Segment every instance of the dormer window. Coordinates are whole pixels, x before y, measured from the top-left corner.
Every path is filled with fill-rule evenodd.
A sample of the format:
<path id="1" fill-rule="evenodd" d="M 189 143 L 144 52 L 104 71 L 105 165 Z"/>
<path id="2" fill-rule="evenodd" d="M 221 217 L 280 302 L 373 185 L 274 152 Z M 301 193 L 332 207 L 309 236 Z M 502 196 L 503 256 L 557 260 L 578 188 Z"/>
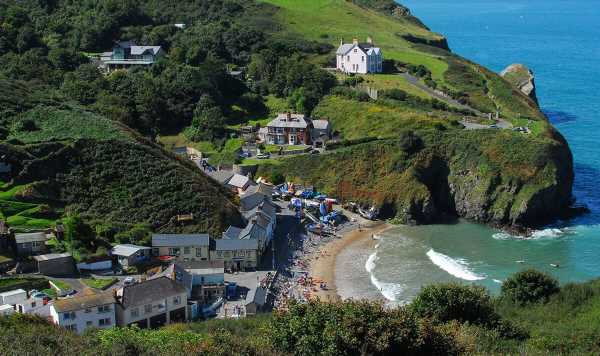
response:
<path id="1" fill-rule="evenodd" d="M 354 52 L 355 53 L 357 53 L 357 49 L 355 47 Z"/>

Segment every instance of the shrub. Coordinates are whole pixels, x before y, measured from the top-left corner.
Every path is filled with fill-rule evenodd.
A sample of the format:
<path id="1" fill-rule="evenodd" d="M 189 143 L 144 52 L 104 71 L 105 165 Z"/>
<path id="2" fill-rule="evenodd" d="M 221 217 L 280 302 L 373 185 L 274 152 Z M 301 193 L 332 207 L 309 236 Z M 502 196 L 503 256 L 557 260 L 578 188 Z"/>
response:
<path id="1" fill-rule="evenodd" d="M 468 322 L 479 325 L 493 325 L 499 320 L 499 316 L 495 312 L 492 305 L 490 296 L 485 288 L 477 286 L 465 286 L 453 283 L 445 284 L 433 285 L 423 288 L 411 305 L 411 309 L 419 316 L 429 318 L 443 323 L 455 320 L 459 322 Z"/>
<path id="2" fill-rule="evenodd" d="M 402 101 L 406 100 L 408 96 L 408 94 L 404 91 L 396 88 L 394 89 L 385 90 L 381 91 L 381 97 L 391 99 Z"/>
<path id="3" fill-rule="evenodd" d="M 26 132 L 30 132 L 38 130 L 38 128 L 34 120 L 30 119 L 23 119 L 17 123 L 17 128 L 16 126 L 17 131 Z"/>
<path id="4" fill-rule="evenodd" d="M 542 272 L 533 269 L 529 269 L 517 273 L 507 279 L 502 285 L 501 294 L 502 298 L 518 303 L 522 304 L 543 302 L 547 302 L 550 296 L 559 291 L 559 285 L 556 279 Z"/>

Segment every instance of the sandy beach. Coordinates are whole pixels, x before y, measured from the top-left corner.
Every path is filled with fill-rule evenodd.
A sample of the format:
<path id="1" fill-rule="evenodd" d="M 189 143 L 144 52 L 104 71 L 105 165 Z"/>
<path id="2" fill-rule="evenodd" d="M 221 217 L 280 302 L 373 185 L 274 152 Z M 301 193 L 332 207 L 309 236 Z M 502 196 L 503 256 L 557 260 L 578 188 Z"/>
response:
<path id="1" fill-rule="evenodd" d="M 310 260 L 309 275 L 315 279 L 323 281 L 327 285 L 327 289 L 320 289 L 312 295 L 319 297 L 323 301 L 336 301 L 340 299 L 335 284 L 335 272 L 337 255 L 347 247 L 356 242 L 363 240 L 372 240 L 372 235 L 380 233 L 390 228 L 390 224 L 380 221 L 378 222 L 372 222 L 362 225 L 361 229 L 355 229 L 342 234 L 342 237 L 334 240 L 322 246 L 310 256 Z M 377 243 L 374 239 L 372 243 Z"/>

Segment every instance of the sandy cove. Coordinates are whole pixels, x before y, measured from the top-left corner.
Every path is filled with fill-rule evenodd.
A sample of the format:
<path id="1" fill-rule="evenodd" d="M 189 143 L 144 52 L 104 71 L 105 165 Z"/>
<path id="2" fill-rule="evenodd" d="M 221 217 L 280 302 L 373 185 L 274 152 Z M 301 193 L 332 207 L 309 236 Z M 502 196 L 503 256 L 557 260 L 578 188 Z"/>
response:
<path id="1" fill-rule="evenodd" d="M 328 286 L 325 290 L 320 289 L 312 295 L 318 297 L 323 301 L 336 301 L 340 300 L 335 283 L 335 273 L 337 257 L 339 253 L 352 244 L 361 240 L 372 240 L 374 244 L 376 241 L 372 239 L 372 235 L 378 234 L 390 228 L 390 224 L 383 222 L 371 222 L 373 223 L 363 225 L 360 229 L 355 229 L 351 231 L 344 233 L 341 238 L 332 241 L 322 246 L 311 255 L 309 260 L 311 261 L 309 269 L 309 275 L 315 279 L 323 281 Z"/>

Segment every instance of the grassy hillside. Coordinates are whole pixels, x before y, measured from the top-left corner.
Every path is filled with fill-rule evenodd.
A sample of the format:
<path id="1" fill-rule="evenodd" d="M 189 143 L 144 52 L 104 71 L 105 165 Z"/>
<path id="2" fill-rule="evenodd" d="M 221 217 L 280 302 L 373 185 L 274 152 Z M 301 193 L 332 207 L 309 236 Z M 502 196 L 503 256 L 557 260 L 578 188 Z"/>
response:
<path id="1" fill-rule="evenodd" d="M 275 16 L 285 29 L 311 39 L 330 43 L 337 48 L 340 40 L 350 41 L 354 38 L 364 41 L 370 35 L 377 45 L 382 48 L 385 59 L 395 60 L 401 63 L 425 66 L 431 73 L 431 77 L 439 89 L 454 96 L 461 97 L 474 108 L 484 112 L 495 112 L 498 108 L 502 115 L 512 121 L 524 117 L 543 121 L 543 116 L 527 97 L 516 91 L 512 85 L 495 74 L 473 63 L 442 49 L 419 43 L 444 39 L 439 35 L 431 32 L 407 18 L 386 15 L 377 10 L 359 6 L 349 1 L 337 0 L 309 0 L 300 2 L 291 0 L 260 0 L 281 7 Z M 406 88 L 403 78 L 391 76 L 381 83 L 379 80 L 372 83 L 375 88 L 388 88 L 397 82 L 396 88 Z M 364 1 L 365 4 L 373 3 L 376 9 L 376 2 Z"/>

